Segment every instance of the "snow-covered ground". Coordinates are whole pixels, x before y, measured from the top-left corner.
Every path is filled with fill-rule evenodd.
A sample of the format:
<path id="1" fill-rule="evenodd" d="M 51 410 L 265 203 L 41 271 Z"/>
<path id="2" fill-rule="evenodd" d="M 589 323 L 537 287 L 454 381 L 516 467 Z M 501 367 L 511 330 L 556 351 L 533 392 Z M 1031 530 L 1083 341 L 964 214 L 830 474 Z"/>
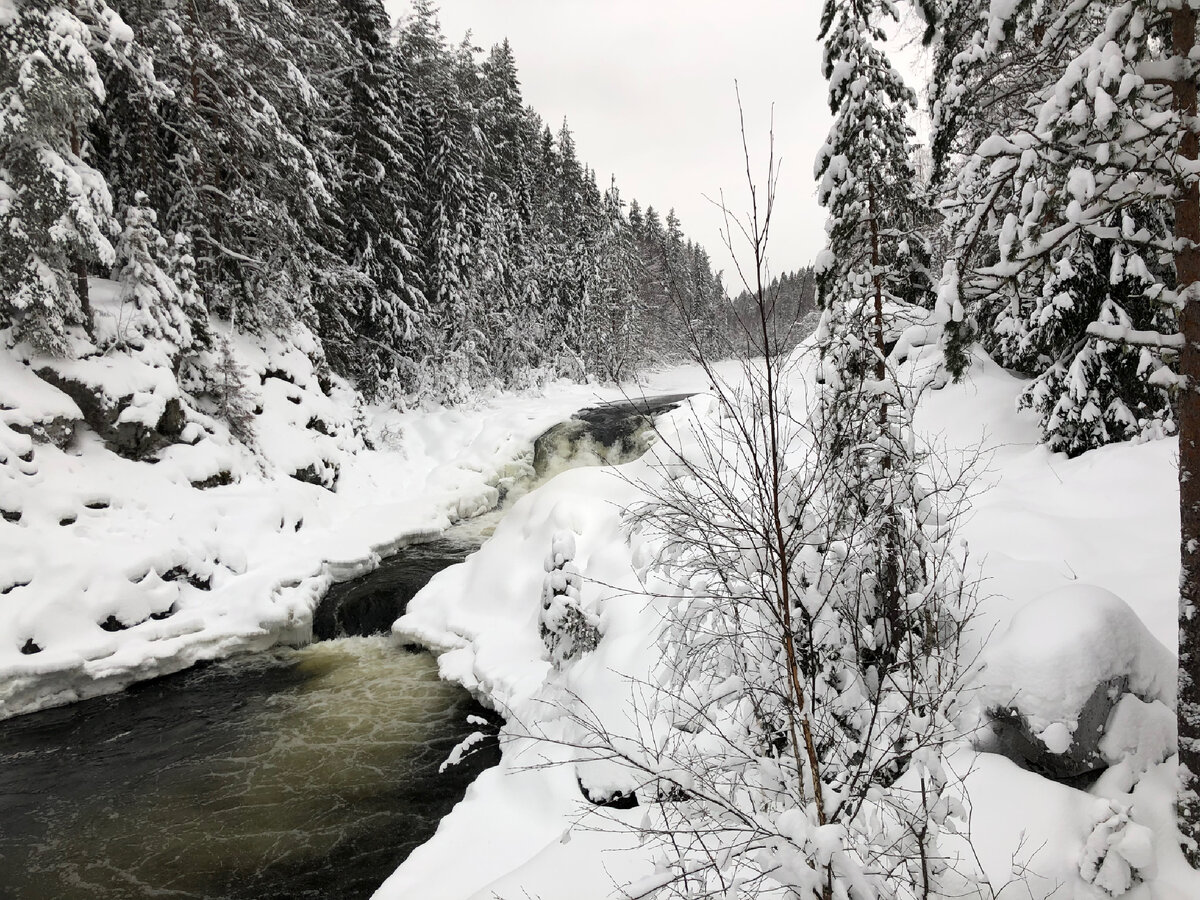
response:
<path id="1" fill-rule="evenodd" d="M 65 448 L 29 437 L 29 430 L 82 419 L 77 402 L 34 372 L 48 367 L 111 398 L 129 397 L 117 421 L 155 423 L 181 388 L 150 342 L 140 353 L 92 354 L 80 362 L 63 363 L 0 347 L 0 619 L 0 718 L 121 688 L 133 681 L 184 668 L 196 661 L 308 638 L 313 608 L 330 583 L 370 570 L 389 553 L 496 505 L 500 487 L 529 473 L 534 439 L 581 407 L 645 390 L 648 395 L 705 388 L 699 369 L 674 369 L 623 389 L 552 383 L 537 391 L 486 397 L 467 409 L 367 410 L 372 451 L 350 425 L 355 413 L 351 391 L 318 378 L 300 335 L 286 343 L 235 341 L 238 362 L 248 374 L 257 454 L 247 453 L 217 420 L 189 408 L 181 439 L 142 462 L 117 454 L 92 430 L 79 423 Z M 120 330 L 122 310 L 110 283 L 96 282 L 92 295 L 101 329 Z M 330 483 L 335 465 L 340 468 L 335 491 L 290 476 L 308 468 L 310 481 Z"/>
<path id="2" fill-rule="evenodd" d="M 1024 383 L 980 356 L 965 382 L 928 393 L 919 408 L 917 428 L 952 454 L 985 450 L 989 463 L 962 534 L 982 568 L 980 635 L 990 636 L 981 692 L 1013 697 L 1051 748 L 1069 745 L 1091 687 L 1115 676 L 1130 690 L 1111 720 L 1101 752 L 1114 766 L 1088 791 L 1051 781 L 996 754 L 963 747 L 950 758 L 968 796 L 973 850 L 994 890 L 1002 897 L 1183 900 L 1200 896 L 1200 876 L 1186 867 L 1175 843 L 1171 746 L 1178 530 L 1175 440 L 1112 446 L 1071 461 L 1038 445 L 1036 420 L 1015 408 Z M 584 704 L 615 730 L 629 727 L 630 677 L 645 677 L 654 668 L 659 610 L 644 594 L 635 572 L 650 550 L 638 535 L 622 531 L 621 510 L 642 495 L 637 482 L 654 480 L 653 453 L 618 470 L 567 470 L 515 504 L 480 552 L 435 577 L 396 624 L 397 635 L 438 649 L 442 676 L 459 681 L 506 714 L 503 762 L 480 777 L 430 841 L 416 850 L 376 895 L 381 900 L 500 900 L 624 897 L 619 888 L 652 872 L 652 862 L 631 833 L 643 810 L 598 810 L 582 801 L 577 778 L 603 788 L 605 775 L 575 766 L 572 752 L 553 740 L 577 735 L 563 711 Z M 566 533 L 575 539 L 574 563 L 584 577 L 580 606 L 598 618 L 602 637 L 596 650 L 556 671 L 537 630 L 547 555 Z M 661 420 L 668 435 L 691 416 L 704 417 L 709 401 L 701 397 Z"/>

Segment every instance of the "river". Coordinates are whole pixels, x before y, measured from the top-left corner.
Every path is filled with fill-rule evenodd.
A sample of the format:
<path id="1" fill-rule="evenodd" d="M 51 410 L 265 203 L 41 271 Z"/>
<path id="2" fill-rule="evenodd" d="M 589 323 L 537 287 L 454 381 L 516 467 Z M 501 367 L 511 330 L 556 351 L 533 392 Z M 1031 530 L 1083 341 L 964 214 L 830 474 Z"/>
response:
<path id="1" fill-rule="evenodd" d="M 459 561 L 480 545 L 503 514 L 503 508 L 384 561 L 376 571 L 330 590 L 313 619 L 316 643 L 221 661 L 143 683 L 117 694 L 10 719 L 0 724 L 0 897 L 15 900 L 130 900 L 144 897 L 267 900 L 290 898 L 366 898 L 437 826 L 477 774 L 500 758 L 494 739 L 477 744 L 462 764 L 438 771 L 453 747 L 475 730 L 496 731 L 478 721 L 489 716 L 460 686 L 440 681 L 432 655 L 396 645 L 386 632 L 414 594 L 440 569 Z M 543 436 L 534 453 L 536 474 L 508 502 L 566 467 L 623 462 L 645 451 L 647 418 L 676 404 L 679 396 L 584 411 Z"/>

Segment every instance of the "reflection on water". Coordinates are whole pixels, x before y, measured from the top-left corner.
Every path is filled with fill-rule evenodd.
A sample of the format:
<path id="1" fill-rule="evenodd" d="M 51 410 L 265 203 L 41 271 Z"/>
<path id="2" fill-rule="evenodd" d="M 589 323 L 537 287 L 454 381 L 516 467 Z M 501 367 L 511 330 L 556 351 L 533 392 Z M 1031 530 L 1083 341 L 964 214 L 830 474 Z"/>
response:
<path id="1" fill-rule="evenodd" d="M 27 900 L 83 898 L 366 898 L 417 845 L 428 838 L 474 776 L 497 759 L 494 743 L 462 766 L 437 775 L 438 766 L 455 743 L 474 730 L 464 719 L 477 709 L 461 688 L 438 680 L 432 657 L 402 652 L 383 637 L 343 639 L 217 665 L 149 683 L 122 694 L 6 721 L 0 728 L 0 896 Z"/>

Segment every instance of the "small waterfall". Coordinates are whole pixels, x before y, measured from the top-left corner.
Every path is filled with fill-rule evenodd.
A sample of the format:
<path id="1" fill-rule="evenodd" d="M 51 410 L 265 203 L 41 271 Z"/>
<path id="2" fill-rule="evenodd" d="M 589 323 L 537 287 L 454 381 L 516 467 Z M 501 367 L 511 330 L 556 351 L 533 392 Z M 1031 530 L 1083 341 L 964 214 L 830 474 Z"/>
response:
<path id="1" fill-rule="evenodd" d="M 431 542 L 413 545 L 384 560 L 378 568 L 354 580 L 335 585 L 327 592 L 314 615 L 313 634 L 315 640 L 387 633 L 410 601 L 436 572 L 460 561 L 483 544 L 512 503 L 563 471 L 583 466 L 617 465 L 632 461 L 645 453 L 653 439 L 653 420 L 691 395 L 684 394 L 622 401 L 584 409 L 543 433 L 534 444 L 532 473 L 516 479 L 505 489 L 502 503 L 496 509 L 456 525 Z"/>

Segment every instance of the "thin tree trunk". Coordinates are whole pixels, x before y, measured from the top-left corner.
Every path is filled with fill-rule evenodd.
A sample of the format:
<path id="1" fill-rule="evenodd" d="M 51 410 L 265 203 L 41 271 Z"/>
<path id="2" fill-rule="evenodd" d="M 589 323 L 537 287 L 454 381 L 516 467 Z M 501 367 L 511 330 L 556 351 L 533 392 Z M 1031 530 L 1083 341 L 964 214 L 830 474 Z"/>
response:
<path id="1" fill-rule="evenodd" d="M 90 292 L 87 262 L 81 252 L 75 256 L 74 265 L 77 294 L 80 304 L 84 328 L 89 337 L 94 337 L 94 322 L 92 308 L 90 302 Z M 70 128 L 71 153 L 77 158 L 81 158 L 82 146 L 81 138 L 77 127 L 73 122 Z"/>
<path id="2" fill-rule="evenodd" d="M 877 357 L 875 364 L 875 377 L 877 382 L 882 382 L 887 374 L 884 359 L 886 346 L 884 337 L 883 318 L 882 285 L 880 270 L 880 259 L 879 236 L 877 213 L 877 204 L 873 181 L 868 186 L 868 209 L 870 233 L 872 276 L 874 292 L 874 338 Z M 881 404 L 879 419 L 881 427 L 887 427 L 888 407 L 886 401 Z M 888 461 L 885 457 L 885 469 Z"/>
<path id="3" fill-rule="evenodd" d="M 1200 868 L 1200 644 L 1200 297 L 1200 193 L 1195 176 L 1190 176 L 1175 202 L 1176 271 L 1177 289 L 1184 300 L 1179 327 L 1185 341 L 1180 353 L 1180 373 L 1186 380 L 1179 407 L 1179 475 L 1181 530 L 1181 561 L 1179 611 L 1179 691 L 1177 713 L 1181 773 L 1178 809 L 1179 826 L 1184 842 L 1184 852 L 1193 868 Z M 1196 129 L 1197 85 L 1191 72 L 1173 84 L 1173 106 L 1184 122 L 1179 152 L 1181 167 L 1193 172 L 1200 150 Z M 1172 13 L 1172 52 L 1184 66 L 1195 46 L 1197 14 L 1183 2 Z"/>

